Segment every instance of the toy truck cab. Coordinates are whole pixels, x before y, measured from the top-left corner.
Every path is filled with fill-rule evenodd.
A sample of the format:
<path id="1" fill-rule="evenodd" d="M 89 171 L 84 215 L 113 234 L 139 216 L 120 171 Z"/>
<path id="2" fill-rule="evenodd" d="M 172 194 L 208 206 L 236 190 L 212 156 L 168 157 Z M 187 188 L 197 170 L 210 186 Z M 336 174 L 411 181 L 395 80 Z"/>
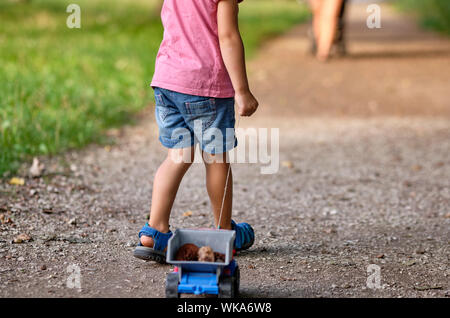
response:
<path id="1" fill-rule="evenodd" d="M 204 229 L 177 229 L 169 241 L 166 262 L 176 266 L 173 272 L 169 273 L 166 280 L 166 298 L 177 298 L 181 294 L 189 294 L 202 295 L 207 294 L 225 298 L 231 298 L 237 296 L 239 289 L 239 268 L 236 261 L 233 258 L 233 245 L 235 237 L 235 232 L 228 230 Z M 198 246 L 209 246 L 215 251 L 225 255 L 225 262 L 176 261 L 175 257 L 178 250 L 181 246 L 188 243 L 194 244 Z"/>

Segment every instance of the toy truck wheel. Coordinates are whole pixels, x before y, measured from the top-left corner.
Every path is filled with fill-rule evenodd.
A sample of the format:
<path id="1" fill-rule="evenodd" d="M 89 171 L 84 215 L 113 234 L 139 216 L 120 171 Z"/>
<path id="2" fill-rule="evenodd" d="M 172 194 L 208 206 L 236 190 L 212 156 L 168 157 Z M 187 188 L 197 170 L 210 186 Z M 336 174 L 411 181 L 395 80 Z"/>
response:
<path id="1" fill-rule="evenodd" d="M 239 267 L 236 267 L 233 276 L 234 287 L 235 291 L 234 292 L 236 298 L 239 294 L 240 282 L 240 271 Z"/>
<path id="2" fill-rule="evenodd" d="M 175 273 L 170 273 L 167 275 L 166 282 L 166 298 L 179 298 L 178 288 L 179 278 L 179 274 L 174 272 Z"/>
<path id="3" fill-rule="evenodd" d="M 219 293 L 218 297 L 221 298 L 234 298 L 235 296 L 235 285 L 234 281 L 232 277 L 224 277 L 220 280 L 219 285 Z"/>

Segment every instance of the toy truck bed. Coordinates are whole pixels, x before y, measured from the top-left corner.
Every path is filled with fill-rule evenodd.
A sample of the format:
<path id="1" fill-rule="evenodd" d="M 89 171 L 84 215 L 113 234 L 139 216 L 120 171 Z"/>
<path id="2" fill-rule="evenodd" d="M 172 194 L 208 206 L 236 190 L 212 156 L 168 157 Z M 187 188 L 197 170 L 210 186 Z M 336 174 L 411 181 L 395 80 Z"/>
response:
<path id="1" fill-rule="evenodd" d="M 239 286 L 239 269 L 233 257 L 233 245 L 235 237 L 235 232 L 227 230 L 195 229 L 177 229 L 171 239 L 169 240 L 166 261 L 170 264 L 176 265 L 174 272 L 168 275 L 166 283 L 166 297 L 177 297 L 183 293 L 194 294 L 198 295 L 203 294 L 214 294 L 225 297 L 234 297 L 237 293 Z M 225 254 L 225 262 L 178 261 L 175 259 L 178 249 L 183 245 L 188 243 L 194 244 L 199 247 L 204 246 L 209 246 L 216 252 Z"/>

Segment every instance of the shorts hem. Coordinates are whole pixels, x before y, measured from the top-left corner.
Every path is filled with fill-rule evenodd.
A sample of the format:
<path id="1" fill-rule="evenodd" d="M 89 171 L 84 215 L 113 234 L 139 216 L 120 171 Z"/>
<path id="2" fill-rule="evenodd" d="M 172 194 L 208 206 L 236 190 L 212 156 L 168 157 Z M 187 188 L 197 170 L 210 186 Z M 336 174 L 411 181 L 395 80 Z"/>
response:
<path id="1" fill-rule="evenodd" d="M 187 148 L 191 147 L 195 145 L 195 140 L 192 140 L 190 144 L 185 144 L 181 143 L 178 141 L 165 140 L 161 137 L 159 137 L 159 140 L 162 145 L 167 148 L 172 149 L 178 149 Z"/>
<path id="2" fill-rule="evenodd" d="M 234 142 L 226 143 L 222 150 L 216 151 L 215 150 L 217 149 L 213 148 L 212 147 L 212 151 L 209 151 L 205 149 L 209 146 L 207 145 L 202 145 L 201 147 L 203 152 L 214 155 L 216 154 L 220 154 L 228 152 L 237 147 L 238 143 L 237 139 L 236 138 Z"/>

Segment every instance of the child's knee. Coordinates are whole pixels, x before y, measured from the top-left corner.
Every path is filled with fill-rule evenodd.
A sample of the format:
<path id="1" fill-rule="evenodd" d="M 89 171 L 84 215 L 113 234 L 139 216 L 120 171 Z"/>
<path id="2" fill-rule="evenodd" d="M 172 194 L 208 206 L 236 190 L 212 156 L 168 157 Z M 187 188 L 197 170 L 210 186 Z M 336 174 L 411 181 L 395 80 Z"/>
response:
<path id="1" fill-rule="evenodd" d="M 181 171 L 187 171 L 192 164 L 192 161 L 175 160 L 169 156 L 166 160 L 168 163 L 172 168 L 173 169 Z"/>
<path id="2" fill-rule="evenodd" d="M 228 164 L 228 158 L 227 153 L 215 154 L 211 154 L 204 152 L 202 154 L 204 163 L 207 165 L 210 164 L 218 164 L 216 163 L 224 164 Z"/>

